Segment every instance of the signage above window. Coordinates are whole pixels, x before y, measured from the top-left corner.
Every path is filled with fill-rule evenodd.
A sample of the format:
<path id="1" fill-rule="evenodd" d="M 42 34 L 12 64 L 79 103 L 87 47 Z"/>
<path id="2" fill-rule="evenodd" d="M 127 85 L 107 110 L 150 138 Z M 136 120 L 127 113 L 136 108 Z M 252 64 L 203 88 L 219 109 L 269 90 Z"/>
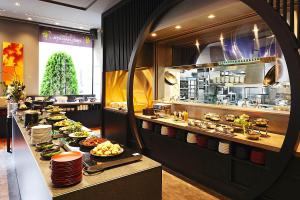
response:
<path id="1" fill-rule="evenodd" d="M 39 37 L 39 41 L 42 42 L 52 43 L 70 45 L 75 46 L 88 47 L 92 48 L 92 40 L 90 36 L 86 34 L 80 33 L 70 32 L 59 30 L 54 29 L 40 28 Z"/>

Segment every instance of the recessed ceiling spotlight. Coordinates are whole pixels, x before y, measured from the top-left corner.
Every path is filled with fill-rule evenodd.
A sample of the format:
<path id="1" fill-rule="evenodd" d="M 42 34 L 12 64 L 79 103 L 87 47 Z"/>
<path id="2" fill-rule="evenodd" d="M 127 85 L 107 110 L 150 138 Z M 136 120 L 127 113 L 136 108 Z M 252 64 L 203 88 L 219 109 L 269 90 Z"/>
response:
<path id="1" fill-rule="evenodd" d="M 151 33 L 152 38 L 153 37 L 156 37 L 158 35 L 155 33 Z"/>
<path id="2" fill-rule="evenodd" d="M 198 49 L 199 48 L 200 44 L 198 40 L 196 40 L 195 45 Z"/>
<path id="3" fill-rule="evenodd" d="M 79 29 L 83 29 L 82 25 L 81 27 L 80 25 Z"/>
<path id="4" fill-rule="evenodd" d="M 30 21 L 32 21 L 32 18 L 30 17 L 26 18 Z"/>
<path id="5" fill-rule="evenodd" d="M 55 21 L 55 25 L 60 25 L 60 23 L 56 22 Z"/>
<path id="6" fill-rule="evenodd" d="M 208 16 L 209 19 L 214 19 L 216 16 L 212 14 L 211 14 L 209 15 Z"/>
<path id="7" fill-rule="evenodd" d="M 175 28 L 176 29 L 180 29 L 183 28 L 179 25 L 176 25 Z"/>
<path id="8" fill-rule="evenodd" d="M 21 4 L 19 2 L 15 2 L 15 6 L 18 6 L 18 8 Z"/>

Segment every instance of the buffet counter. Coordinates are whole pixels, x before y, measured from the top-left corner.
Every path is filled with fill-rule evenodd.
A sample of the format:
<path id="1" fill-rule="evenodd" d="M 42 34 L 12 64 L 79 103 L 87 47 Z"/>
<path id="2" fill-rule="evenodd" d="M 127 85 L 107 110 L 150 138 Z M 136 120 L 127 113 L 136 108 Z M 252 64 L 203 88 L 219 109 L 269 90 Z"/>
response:
<path id="1" fill-rule="evenodd" d="M 121 166 L 107 170 L 98 175 L 88 176 L 83 176 L 82 182 L 74 186 L 62 188 L 56 188 L 52 185 L 51 178 L 50 162 L 41 160 L 40 157 L 40 153 L 36 152 L 34 147 L 29 144 L 30 138 L 27 130 L 24 128 L 24 124 L 15 117 L 13 119 L 13 157 L 15 165 L 19 187 L 21 196 L 23 200 L 42 200 L 50 199 L 61 200 L 66 200 L 70 199 L 74 200 L 99 198 L 104 199 L 144 199 L 161 199 L 161 165 L 158 163 L 144 156 L 142 157 L 141 161 Z"/>
<path id="2" fill-rule="evenodd" d="M 258 140 L 249 140 L 242 134 L 235 133 L 232 137 L 225 134 L 219 134 L 203 130 L 197 127 L 189 126 L 188 123 L 184 122 L 176 122 L 173 120 L 169 118 L 165 118 L 151 119 L 151 116 L 147 116 L 140 113 L 135 113 L 136 117 L 140 119 L 163 125 L 185 130 L 190 132 L 195 133 L 201 134 L 231 141 L 259 148 L 276 152 L 279 152 L 283 143 L 284 139 L 284 135 L 282 135 L 271 133 L 267 134 L 271 137 L 265 138 L 261 138 Z"/>

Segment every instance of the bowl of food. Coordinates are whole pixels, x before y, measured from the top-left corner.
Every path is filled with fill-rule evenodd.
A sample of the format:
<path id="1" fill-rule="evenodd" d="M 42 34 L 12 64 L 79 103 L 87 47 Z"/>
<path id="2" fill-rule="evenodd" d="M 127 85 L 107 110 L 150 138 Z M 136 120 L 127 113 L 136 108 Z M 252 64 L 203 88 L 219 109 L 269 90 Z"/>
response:
<path id="1" fill-rule="evenodd" d="M 43 151 L 42 151 L 40 155 L 42 160 L 50 160 L 52 156 L 56 155 L 60 153 L 61 153 L 60 148 L 59 146 L 55 146 L 50 149 L 47 149 Z"/>
<path id="2" fill-rule="evenodd" d="M 264 118 L 258 118 L 254 120 L 254 124 L 257 126 L 262 127 L 267 127 L 269 122 L 270 121 Z"/>
<path id="3" fill-rule="evenodd" d="M 225 115 L 225 120 L 229 122 L 234 122 L 234 121 L 236 118 L 236 116 L 232 114 L 227 114 L 229 115 Z"/>
<path id="4" fill-rule="evenodd" d="M 90 138 L 83 140 L 82 139 L 79 143 L 81 149 L 84 150 L 90 150 L 97 146 L 97 145 L 107 141 L 108 140 L 104 138 L 92 137 L 94 138 Z"/>
<path id="5" fill-rule="evenodd" d="M 76 138 L 74 139 L 79 138 L 86 138 L 90 136 L 90 133 L 87 131 L 80 131 L 76 132 L 69 134 L 70 139 L 71 138 Z"/>
<path id="6" fill-rule="evenodd" d="M 67 126 L 61 127 L 59 128 L 59 132 L 65 134 L 73 133 L 74 132 L 78 132 L 82 130 L 82 124 L 79 122 L 71 122 L 71 124 Z"/>
<path id="7" fill-rule="evenodd" d="M 39 152 L 53 148 L 55 145 L 51 142 L 44 142 L 46 143 L 41 143 L 36 145 L 36 151 Z"/>
<path id="8" fill-rule="evenodd" d="M 113 157 L 119 155 L 124 152 L 124 149 L 118 144 L 114 144 L 109 141 L 107 141 L 100 144 L 99 144 L 94 148 L 90 151 L 90 154 L 97 157 Z"/>
<path id="9" fill-rule="evenodd" d="M 55 106 L 51 108 L 46 110 L 48 113 L 55 114 L 59 113 L 63 111 L 63 109 L 58 107 L 59 106 Z"/>
<path id="10" fill-rule="evenodd" d="M 72 121 L 68 119 L 65 119 L 54 123 L 53 125 L 54 129 L 59 130 L 59 128 L 69 126 L 72 124 Z"/>
<path id="11" fill-rule="evenodd" d="M 261 135 L 259 131 L 254 130 L 250 130 L 246 132 L 246 137 L 251 140 L 258 140 L 260 136 Z"/>
<path id="12" fill-rule="evenodd" d="M 64 115 L 53 115 L 55 116 L 51 116 L 47 118 L 47 121 L 52 124 L 54 124 L 56 122 L 61 121 L 66 119 L 68 118 Z"/>

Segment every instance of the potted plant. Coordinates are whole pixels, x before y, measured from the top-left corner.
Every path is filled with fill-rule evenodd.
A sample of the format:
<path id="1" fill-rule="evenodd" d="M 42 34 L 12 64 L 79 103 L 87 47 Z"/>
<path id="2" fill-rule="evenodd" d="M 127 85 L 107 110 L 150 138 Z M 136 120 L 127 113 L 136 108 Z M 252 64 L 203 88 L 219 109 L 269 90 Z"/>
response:
<path id="1" fill-rule="evenodd" d="M 7 112 L 8 110 L 8 116 L 11 116 L 11 112 L 13 112 L 17 110 L 19 101 L 25 99 L 25 91 L 24 93 L 25 86 L 23 83 L 17 80 L 13 80 L 11 84 L 8 85 L 5 93 L 8 100 L 9 100 L 8 107 Z"/>

